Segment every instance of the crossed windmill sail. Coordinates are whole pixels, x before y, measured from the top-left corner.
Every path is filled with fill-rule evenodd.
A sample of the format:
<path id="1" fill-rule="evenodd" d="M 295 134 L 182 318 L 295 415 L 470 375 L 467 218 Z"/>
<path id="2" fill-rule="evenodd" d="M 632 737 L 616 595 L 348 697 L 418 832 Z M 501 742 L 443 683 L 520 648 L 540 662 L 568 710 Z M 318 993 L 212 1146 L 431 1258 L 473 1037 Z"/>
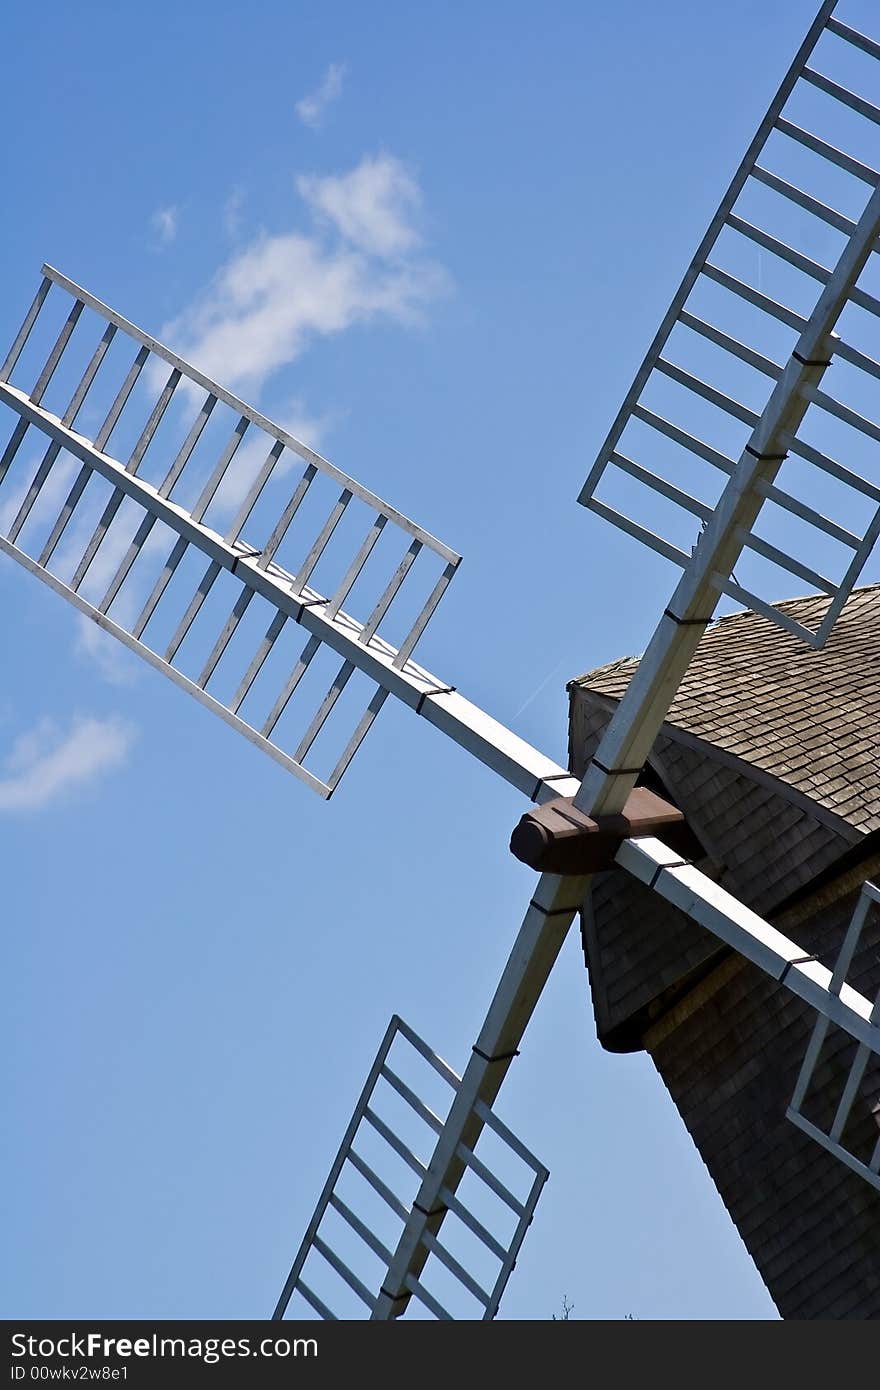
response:
<path id="1" fill-rule="evenodd" d="M 814 63 L 814 50 L 880 61 L 880 44 L 834 17 L 831 3 L 824 3 L 712 223 L 589 476 L 581 501 L 682 568 L 681 578 L 582 783 L 412 661 L 413 650 L 458 567 L 456 553 L 50 267 L 0 373 L 0 399 L 18 418 L 0 462 L 0 500 L 14 486 L 0 548 L 325 796 L 331 794 L 390 692 L 537 802 L 568 796 L 583 817 L 622 811 L 694 652 L 722 594 L 781 620 L 761 594 L 741 581 L 740 567 L 756 556 L 827 594 L 830 602 L 817 629 L 796 632 L 812 645 L 824 642 L 880 531 L 880 488 L 865 476 L 880 438 L 880 424 L 824 388 L 830 369 L 861 399 L 880 377 L 880 366 L 855 333 L 860 317 L 875 326 L 880 302 L 861 281 L 880 234 L 880 176 L 873 166 L 798 121 L 797 106 L 806 92 L 868 127 L 880 126 L 880 108 Z M 494 1102 L 589 882 L 586 874 L 541 874 L 466 1069 L 443 1076 L 453 1095 L 441 1118 L 387 1064 L 388 1049 L 398 1032 L 442 1074 L 445 1064 L 394 1020 L 279 1303 L 277 1317 L 297 1289 L 322 1317 L 335 1314 L 301 1274 L 311 1252 L 324 1257 L 377 1320 L 400 1316 L 414 1296 L 440 1318 L 446 1311 L 423 1282 L 427 1262 L 436 1259 L 493 1315 L 542 1184 L 542 1167 L 493 1115 Z M 868 1054 L 880 1054 L 880 1008 L 845 985 L 848 944 L 831 972 L 655 838 L 623 841 L 615 862 L 805 1000 L 819 1017 L 856 1039 L 860 1050 L 830 1133 L 812 1136 L 877 1186 L 880 1147 L 866 1164 L 845 1155 L 840 1136 Z M 406 1203 L 381 1179 L 358 1170 L 402 1223 L 389 1245 L 354 1210 L 336 1187 L 362 1120 L 395 1148 L 369 1104 L 380 1077 L 434 1132 L 433 1151 L 416 1165 L 417 1189 Z M 534 1178 L 511 1240 L 494 1236 L 459 1196 L 487 1127 L 528 1160 Z M 757 189 L 836 233 L 839 249 L 826 266 L 753 217 L 745 204 Z M 691 519 L 690 539 L 676 543 L 599 494 L 601 484 L 620 478 Z M 487 1289 L 439 1237 L 451 1213 L 488 1234 L 502 1271 Z M 842 487 L 859 525 L 828 518 L 788 484 L 792 460 Z M 327 1213 L 334 1211 L 380 1260 L 377 1278 L 369 1287 L 318 1232 Z M 796 308 L 751 282 L 740 257 L 745 242 L 801 277 Z M 752 372 L 749 404 L 699 375 L 676 354 L 682 342 L 710 344 L 727 374 Z M 27 390 L 12 381 L 35 343 L 51 288 L 73 305 Z M 357 677 L 369 687 L 323 773 L 305 765 Z M 322 651 L 343 662 L 305 710 L 290 743 L 279 736 Z M 74 331 L 86 310 L 105 325 L 82 374 L 63 384 Z M 411 594 L 416 559 L 427 551 L 439 566 L 392 641 L 387 621 Z M 777 544 L 760 533 L 762 519 L 773 507 L 820 539 Z M 220 526 L 232 468 L 254 434 L 264 449 Z M 134 359 L 95 414 L 116 336 L 137 343 Z M 393 532 L 409 547 L 366 601 L 381 543 Z M 306 465 L 281 511 L 261 511 L 292 456 Z M 213 464 L 199 453 L 220 406 L 232 412 L 231 430 Z M 158 446 L 181 398 L 196 416 L 172 453 Z M 319 481 L 340 490 L 288 554 Z M 838 579 L 830 580 L 807 560 L 827 541 L 847 553 Z M 331 573 L 331 547 L 360 505 L 367 523 Z M 682 458 L 698 461 L 699 479 L 719 478 L 714 495 L 692 496 L 682 484 Z M 838 178 L 846 213 L 809 183 L 808 162 Z M 800 1107 L 821 1040 L 808 1053 L 788 1117 L 805 1127 Z M 632 439 L 645 441 L 668 472 L 655 473 L 625 453 Z M 310 634 L 302 650 L 273 667 L 280 646 L 298 626 Z M 824 443 L 828 421 L 848 432 L 844 465 Z M 144 382 L 153 390 L 123 447 L 128 416 Z M 799 176 L 775 157 L 790 146 L 809 157 Z M 39 517 L 54 480 L 61 483 L 61 512 Z M 176 605 L 167 602 L 193 559 L 198 570 Z M 711 292 L 730 315 L 714 320 L 700 296 Z M 41 459 L 24 458 L 30 429 L 43 439 Z M 695 430 L 697 416 L 716 425 L 708 440 Z M 151 373 L 156 360 L 172 370 L 164 381 Z M 50 388 L 63 398 L 57 413 L 47 407 Z M 254 607 L 269 626 L 249 627 Z M 877 510 L 862 525 L 866 498 Z M 215 613 L 217 591 L 233 585 Z M 83 503 L 100 492 L 95 515 Z M 213 617 L 197 642 L 199 618 Z M 741 250 L 723 260 L 730 238 Z M 235 648 L 239 670 L 226 671 Z M 747 341 L 746 320 L 760 335 Z"/>

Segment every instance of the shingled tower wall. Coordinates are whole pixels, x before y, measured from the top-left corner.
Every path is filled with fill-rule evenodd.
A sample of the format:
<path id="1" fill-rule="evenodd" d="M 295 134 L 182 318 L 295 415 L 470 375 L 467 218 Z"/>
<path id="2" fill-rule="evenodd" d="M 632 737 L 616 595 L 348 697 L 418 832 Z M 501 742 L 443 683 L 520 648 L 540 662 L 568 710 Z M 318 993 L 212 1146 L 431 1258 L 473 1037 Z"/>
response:
<path id="1" fill-rule="evenodd" d="M 880 1193 L 784 1119 L 815 1015 L 785 990 L 621 871 L 597 877 L 583 915 L 584 944 L 599 1038 L 609 1050 L 648 1050 L 783 1318 L 872 1318 L 880 1316 Z M 643 780 L 681 807 L 706 852 L 698 866 L 826 964 L 832 966 L 862 883 L 880 870 L 880 585 L 854 592 L 825 648 L 816 653 L 751 612 L 723 619 L 708 630 L 660 734 Z M 571 768 L 580 776 L 638 662 L 628 659 L 589 673 L 569 685 Z M 804 1107 L 805 1115 L 827 1129 L 837 1104 L 855 1044 L 832 1029 Z M 875 1058 L 865 1077 L 843 1140 L 866 1161 L 877 1139 L 880 1065 Z M 848 979 L 871 999 L 880 987 L 880 913 L 872 915 Z M 801 621 L 812 622 L 815 599 L 781 604 Z"/>

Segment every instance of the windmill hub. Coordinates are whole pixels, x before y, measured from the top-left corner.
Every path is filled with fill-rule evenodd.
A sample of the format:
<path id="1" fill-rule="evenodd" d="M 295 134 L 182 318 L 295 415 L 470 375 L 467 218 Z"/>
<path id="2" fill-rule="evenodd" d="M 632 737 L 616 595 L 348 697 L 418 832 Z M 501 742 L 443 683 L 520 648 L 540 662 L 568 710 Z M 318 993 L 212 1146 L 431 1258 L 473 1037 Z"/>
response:
<path id="1" fill-rule="evenodd" d="M 637 787 L 630 793 L 622 812 L 591 818 L 574 806 L 572 798 L 556 798 L 526 813 L 512 832 L 510 848 L 514 856 L 537 871 L 568 875 L 592 874 L 612 867 L 615 856 L 623 840 L 640 836 L 658 836 L 685 859 L 701 853 L 681 811 L 645 787 Z"/>

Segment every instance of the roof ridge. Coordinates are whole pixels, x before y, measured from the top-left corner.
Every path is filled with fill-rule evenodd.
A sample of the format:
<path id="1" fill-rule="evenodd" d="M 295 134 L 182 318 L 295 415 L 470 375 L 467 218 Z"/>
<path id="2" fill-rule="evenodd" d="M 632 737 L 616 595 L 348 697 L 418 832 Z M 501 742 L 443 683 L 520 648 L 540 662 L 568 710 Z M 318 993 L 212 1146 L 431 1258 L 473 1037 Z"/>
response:
<path id="1" fill-rule="evenodd" d="M 641 655 L 629 655 L 629 656 L 617 658 L 593 668 L 582 674 L 572 678 L 566 685 L 566 689 L 579 685 L 590 679 L 596 678 L 600 676 L 608 675 L 633 663 L 638 663 L 641 659 Z"/>
<path id="2" fill-rule="evenodd" d="M 616 658 L 592 668 L 581 674 L 572 678 L 566 685 L 567 690 L 576 685 L 584 685 L 591 680 L 612 674 L 615 670 L 621 670 L 634 663 L 640 662 L 644 653 Z M 753 618 L 769 626 L 771 621 L 755 610 L 743 608 L 713 619 L 706 632 L 717 632 L 723 625 L 746 618 Z M 770 607 L 787 612 L 791 607 L 810 601 L 823 601 L 828 597 L 820 593 L 811 593 L 776 601 Z M 873 592 L 880 592 L 880 581 L 854 588 L 849 595 L 843 608 L 842 617 L 852 600 Z"/>
<path id="3" fill-rule="evenodd" d="M 813 601 L 826 601 L 828 596 L 815 592 L 797 595 L 770 603 L 770 607 L 785 611 L 791 606 Z M 769 620 L 755 610 L 743 607 L 731 613 L 722 615 L 712 620 L 711 625 L 713 629 L 732 620 L 747 617 L 753 617 L 768 622 Z M 849 603 L 852 599 L 880 589 L 880 581 L 853 588 L 847 598 L 846 603 Z"/>
<path id="4" fill-rule="evenodd" d="M 781 630 L 766 616 L 747 609 L 727 616 L 706 630 L 666 714 L 665 726 L 668 736 L 689 735 L 781 780 L 863 833 L 880 832 L 880 664 L 872 659 L 880 626 L 880 582 L 853 589 L 844 606 L 830 641 L 818 649 Z M 638 657 L 612 661 L 568 684 L 571 700 L 620 701 L 638 665 Z M 813 594 L 778 602 L 774 607 L 808 623 L 827 606 L 827 596 Z"/>

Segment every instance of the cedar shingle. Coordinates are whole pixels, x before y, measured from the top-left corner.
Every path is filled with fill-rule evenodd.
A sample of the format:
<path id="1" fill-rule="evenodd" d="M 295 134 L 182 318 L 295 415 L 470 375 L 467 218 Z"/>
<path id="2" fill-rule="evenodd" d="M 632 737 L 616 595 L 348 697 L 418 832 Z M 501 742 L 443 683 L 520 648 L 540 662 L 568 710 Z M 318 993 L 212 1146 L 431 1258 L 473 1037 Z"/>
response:
<path id="1" fill-rule="evenodd" d="M 880 584 L 853 590 L 824 648 L 817 651 L 756 613 L 746 611 L 722 618 L 707 630 L 670 709 L 667 722 L 670 731 L 681 729 L 787 782 L 864 833 L 880 828 L 880 719 L 870 715 L 880 707 L 880 661 L 876 658 L 880 629 Z M 637 657 L 615 661 L 574 680 L 568 688 L 619 699 L 638 665 Z M 774 605 L 800 622 L 812 626 L 828 601 L 824 595 L 791 600 Z"/>

